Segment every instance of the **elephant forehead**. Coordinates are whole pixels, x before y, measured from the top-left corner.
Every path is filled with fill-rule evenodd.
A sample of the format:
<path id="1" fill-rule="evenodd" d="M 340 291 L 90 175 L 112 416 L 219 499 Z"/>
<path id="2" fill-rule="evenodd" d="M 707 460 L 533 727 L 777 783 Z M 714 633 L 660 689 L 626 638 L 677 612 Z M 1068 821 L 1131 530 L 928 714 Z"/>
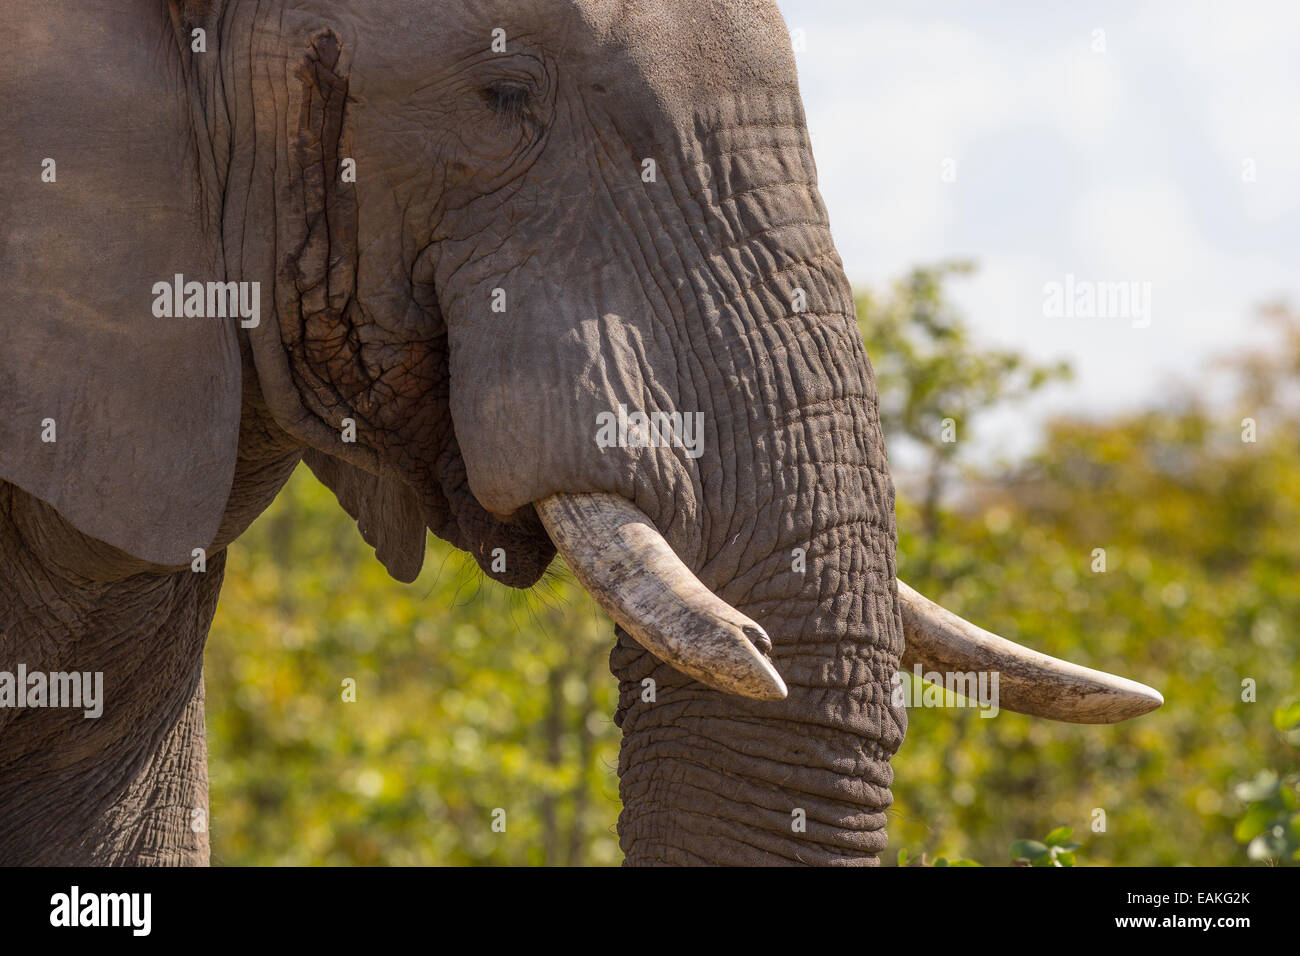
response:
<path id="1" fill-rule="evenodd" d="M 441 68 L 455 69 L 469 61 L 502 53 L 535 53 L 589 82 L 628 93 L 643 89 L 662 102 L 678 104 L 743 89 L 764 88 L 796 89 L 796 68 L 787 29 L 773 0 L 568 0 L 484 0 L 476 4 L 435 6 L 379 0 L 380 11 L 362 18 L 335 10 L 328 15 L 361 41 L 357 66 L 396 70 L 410 79 L 424 72 L 435 76 Z"/>
<path id="2" fill-rule="evenodd" d="M 708 0 L 577 0 L 579 14 L 592 31 L 600 65 L 610 73 L 645 83 L 661 102 L 673 104 L 707 101 L 742 90 L 773 88 L 792 92 L 796 87 L 796 68 L 787 30 L 777 8 L 770 0 L 743 0 L 723 4 Z"/>

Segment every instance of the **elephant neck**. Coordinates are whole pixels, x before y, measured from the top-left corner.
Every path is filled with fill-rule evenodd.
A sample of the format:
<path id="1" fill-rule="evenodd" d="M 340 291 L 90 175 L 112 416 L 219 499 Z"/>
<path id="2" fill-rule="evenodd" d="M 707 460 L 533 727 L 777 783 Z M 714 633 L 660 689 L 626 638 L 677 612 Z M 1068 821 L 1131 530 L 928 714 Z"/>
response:
<path id="1" fill-rule="evenodd" d="M 79 535 L 50 508 L 11 485 L 0 483 L 0 736 L 5 742 L 0 762 L 0 865 L 191 865 L 208 863 L 208 794 L 202 670 L 203 650 L 223 576 L 224 551 L 209 557 L 203 573 L 144 571 L 103 559 L 96 565 L 107 572 L 94 581 L 69 565 L 94 563 L 94 551 L 104 547 Z"/>

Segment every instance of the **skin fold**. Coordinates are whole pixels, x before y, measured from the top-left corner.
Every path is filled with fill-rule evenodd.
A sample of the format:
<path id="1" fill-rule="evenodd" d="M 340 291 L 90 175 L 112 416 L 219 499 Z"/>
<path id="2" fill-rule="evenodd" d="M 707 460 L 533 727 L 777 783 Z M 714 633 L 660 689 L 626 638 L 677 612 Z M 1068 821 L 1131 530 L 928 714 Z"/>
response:
<path id="1" fill-rule="evenodd" d="M 620 839 L 628 864 L 874 864 L 884 845 L 893 756 L 907 723 L 888 691 L 904 647 L 895 574 L 894 500 L 871 371 L 817 184 L 786 28 L 769 0 L 528 0 L 213 3 L 93 2 L 4 8 L 0 24 L 20 52 L 0 67 L 3 140 L 21 146 L 0 160 L 0 284 L 6 289 L 0 333 L 0 568 L 0 669 L 104 671 L 105 715 L 85 721 L 79 711 L 0 709 L 0 863 L 194 864 L 207 862 L 206 799 L 201 653 L 220 587 L 225 549 L 271 501 L 301 459 L 333 490 L 394 577 L 409 581 L 420 571 L 426 528 L 473 555 L 488 576 L 518 588 L 534 584 L 555 554 L 532 504 L 557 493 L 612 493 L 636 505 L 705 587 L 764 628 L 790 696 L 766 703 L 719 693 L 680 674 L 619 631 L 610 666 L 620 683 Z M 261 321 L 152 316 L 152 284 L 175 276 L 260 283 Z M 618 408 L 702 416 L 702 454 L 681 446 L 597 445 L 597 420 Z M 58 182 L 40 181 L 43 158 L 58 161 Z M 41 441 L 44 419 L 58 422 L 57 442 Z"/>

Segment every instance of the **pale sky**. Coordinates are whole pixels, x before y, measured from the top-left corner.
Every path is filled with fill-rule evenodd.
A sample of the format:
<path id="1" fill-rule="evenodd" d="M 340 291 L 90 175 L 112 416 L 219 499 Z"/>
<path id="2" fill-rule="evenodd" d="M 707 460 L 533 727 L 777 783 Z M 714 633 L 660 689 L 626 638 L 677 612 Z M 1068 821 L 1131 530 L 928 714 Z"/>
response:
<path id="1" fill-rule="evenodd" d="M 981 267 L 974 277 L 957 281 L 951 290 L 984 343 L 1013 345 L 1039 360 L 1070 359 L 1077 379 L 1044 395 L 1030 415 L 999 415 L 975 439 L 980 458 L 1029 448 L 1042 415 L 1059 408 L 1103 412 L 1156 400 L 1166 382 L 1252 338 L 1255 306 L 1282 297 L 1300 307 L 1300 2 L 1174 2 L 996 3 L 853 0 L 777 0 L 791 30 L 803 30 L 804 50 L 795 54 L 821 183 L 837 245 L 854 284 L 881 285 L 915 265 L 968 257 Z M 1048 318 L 1044 313 L 1045 283 L 1064 282 L 1068 273 L 1083 281 L 1150 283 L 1150 327 L 1135 318 Z"/>

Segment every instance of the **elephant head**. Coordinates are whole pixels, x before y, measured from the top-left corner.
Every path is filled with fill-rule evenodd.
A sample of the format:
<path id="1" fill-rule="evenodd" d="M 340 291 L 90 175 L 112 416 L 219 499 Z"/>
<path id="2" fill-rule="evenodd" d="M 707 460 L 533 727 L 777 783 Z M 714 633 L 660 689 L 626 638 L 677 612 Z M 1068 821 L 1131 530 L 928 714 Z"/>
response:
<path id="1" fill-rule="evenodd" d="M 458 4 L 137 0 L 78 8 L 76 25 L 5 12 L 23 51 L 5 73 L 6 99 L 27 104 L 0 133 L 22 146 L 4 172 L 6 344 L 1 356 L 0 477 L 51 506 L 80 534 L 109 546 L 136 577 L 187 575 L 195 550 L 216 554 L 268 503 L 300 453 L 354 516 L 395 578 L 418 574 L 427 528 L 473 555 L 488 576 L 518 588 L 533 585 L 558 551 L 619 626 L 610 665 L 620 683 L 622 845 L 630 863 L 872 862 L 884 846 L 892 757 L 904 737 L 906 714 L 889 693 L 900 660 L 942 670 L 1001 672 L 1001 706 L 1065 720 L 1120 720 L 1159 705 L 1154 690 L 1017 648 L 934 606 L 895 579 L 894 501 L 874 383 L 816 179 L 787 31 L 771 0 L 481 0 Z M 249 309 L 206 310 L 216 283 L 242 283 Z M 170 283 L 196 314 L 166 315 Z M 57 159 L 57 182 L 41 181 L 42 158 Z M 58 422 L 57 442 L 39 441 L 45 420 Z"/>

